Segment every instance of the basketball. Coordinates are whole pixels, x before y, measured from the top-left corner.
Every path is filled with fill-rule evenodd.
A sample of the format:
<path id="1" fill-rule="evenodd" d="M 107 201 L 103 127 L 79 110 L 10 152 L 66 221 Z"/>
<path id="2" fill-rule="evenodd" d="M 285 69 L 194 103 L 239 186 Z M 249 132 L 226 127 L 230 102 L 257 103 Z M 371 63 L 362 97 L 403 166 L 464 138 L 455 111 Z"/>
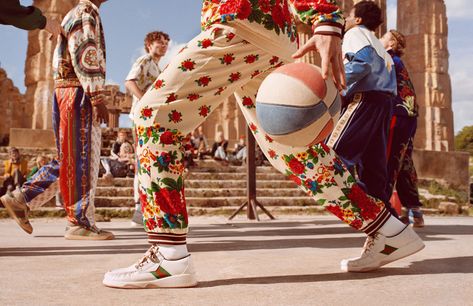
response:
<path id="1" fill-rule="evenodd" d="M 291 63 L 278 68 L 266 77 L 259 88 L 256 99 L 256 112 L 259 123 L 262 129 L 277 142 L 295 147 L 307 147 L 322 142 L 331 132 L 338 120 L 341 107 L 341 100 L 334 83 L 330 80 L 324 80 L 319 67 L 305 63 Z"/>

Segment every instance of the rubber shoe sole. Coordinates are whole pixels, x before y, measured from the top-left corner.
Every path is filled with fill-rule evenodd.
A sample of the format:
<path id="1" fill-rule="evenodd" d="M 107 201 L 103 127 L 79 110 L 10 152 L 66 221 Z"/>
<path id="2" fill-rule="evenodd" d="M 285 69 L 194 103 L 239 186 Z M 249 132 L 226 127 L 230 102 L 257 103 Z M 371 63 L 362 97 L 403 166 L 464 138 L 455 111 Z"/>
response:
<path id="1" fill-rule="evenodd" d="M 160 288 L 184 288 L 195 287 L 198 283 L 194 275 L 190 274 L 181 274 L 183 275 L 169 276 L 161 279 L 157 279 L 153 281 L 137 282 L 130 283 L 124 282 L 115 281 L 104 278 L 103 284 L 108 287 L 126 289 L 137 289 Z"/>

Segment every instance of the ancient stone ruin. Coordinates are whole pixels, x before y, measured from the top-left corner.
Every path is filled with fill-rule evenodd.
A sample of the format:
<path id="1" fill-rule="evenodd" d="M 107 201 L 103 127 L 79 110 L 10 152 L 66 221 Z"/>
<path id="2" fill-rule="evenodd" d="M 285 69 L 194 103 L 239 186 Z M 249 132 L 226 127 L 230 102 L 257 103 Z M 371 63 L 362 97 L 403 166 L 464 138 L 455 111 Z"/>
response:
<path id="1" fill-rule="evenodd" d="M 448 49 L 447 44 L 448 30 L 445 4 L 443 0 L 398 0 L 397 4 L 398 10 L 397 29 L 406 35 L 408 45 L 404 59 L 415 86 L 420 107 L 420 115 L 418 121 L 418 130 L 415 141 L 417 152 L 415 158 L 421 171 L 430 169 L 429 164 L 438 160 L 442 156 L 425 157 L 421 150 L 440 152 L 452 152 L 454 148 L 453 139 L 454 135 L 451 84 L 448 72 Z M 52 92 L 53 88 L 51 61 L 54 45 L 47 32 L 35 30 L 28 33 L 28 48 L 26 57 L 25 78 L 26 92 L 24 96 L 12 90 L 9 95 L 22 102 L 15 104 L 16 110 L 12 110 L 11 100 L 4 100 L 5 110 L 10 113 L 21 111 L 22 117 L 12 116 L 11 121 L 4 121 L 0 127 L 0 135 L 7 133 L 8 127 L 41 130 L 50 130 L 52 126 L 51 115 Z M 209 140 L 213 139 L 217 131 L 223 132 L 225 138 L 233 143 L 245 134 L 246 129 L 243 117 L 235 103 L 235 98 L 231 97 L 222 103 L 220 107 L 212 113 L 203 126 Z M 131 100 L 129 94 L 120 92 L 118 85 L 108 85 L 107 89 L 108 103 L 110 110 L 110 127 L 117 127 L 120 114 L 129 112 Z M 79 0 L 34 0 L 33 4 L 39 7 L 48 16 L 61 19 Z M 338 1 L 347 14 L 357 0 Z M 299 24 L 301 44 L 309 38 L 310 32 Z M 311 63 L 317 62 L 317 54 L 309 54 L 302 60 Z M 386 17 L 386 0 L 373 0 L 379 4 Z M 387 31 L 385 23 L 376 34 L 380 36 Z M 0 73 L 0 84 L 6 76 Z M 469 159 L 464 156 L 458 156 L 459 159 Z M 45 133 L 48 137 L 53 133 Z"/>

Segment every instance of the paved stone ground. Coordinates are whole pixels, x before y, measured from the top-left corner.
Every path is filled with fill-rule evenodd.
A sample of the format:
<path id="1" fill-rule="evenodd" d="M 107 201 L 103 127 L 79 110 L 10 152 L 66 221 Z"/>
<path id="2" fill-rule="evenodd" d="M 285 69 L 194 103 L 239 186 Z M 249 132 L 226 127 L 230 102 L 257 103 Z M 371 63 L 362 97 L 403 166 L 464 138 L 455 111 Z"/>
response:
<path id="1" fill-rule="evenodd" d="M 344 273 L 339 270 L 339 262 L 342 258 L 357 256 L 364 241 L 363 235 L 353 231 L 330 216 L 294 217 L 283 216 L 276 221 L 250 222 L 241 219 L 230 223 L 222 217 L 196 217 L 191 219 L 192 226 L 189 242 L 200 283 L 198 287 L 189 289 L 124 290 L 107 288 L 101 284 L 103 273 L 109 269 L 126 266 L 137 260 L 148 247 L 142 229 L 130 228 L 128 220 L 117 220 L 99 225 L 115 232 L 118 238 L 114 241 L 100 242 L 67 241 L 62 238 L 65 222 L 58 219 L 33 219 L 34 236 L 25 235 L 11 220 L 0 220 L 0 305 L 247 305 L 473 305 L 473 218 L 461 217 L 430 217 L 426 219 L 427 227 L 418 231 L 426 243 L 426 248 L 418 254 L 391 264 L 376 272 L 363 274 Z"/>

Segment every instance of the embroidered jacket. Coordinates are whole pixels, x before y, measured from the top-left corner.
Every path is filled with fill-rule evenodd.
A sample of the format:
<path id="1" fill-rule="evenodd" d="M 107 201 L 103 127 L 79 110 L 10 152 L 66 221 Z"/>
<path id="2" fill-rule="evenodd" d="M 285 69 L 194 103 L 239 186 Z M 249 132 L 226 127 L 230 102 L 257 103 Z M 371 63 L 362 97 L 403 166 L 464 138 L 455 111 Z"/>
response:
<path id="1" fill-rule="evenodd" d="M 78 5 L 71 10 L 64 18 L 62 25 L 66 33 L 67 37 L 60 36 L 54 53 L 53 66 L 55 74 L 54 77 L 56 87 L 60 87 L 81 86 L 90 99 L 92 104 L 96 105 L 103 102 L 103 93 L 105 81 L 105 43 L 101 21 L 99 15 L 98 9 L 94 4 L 87 0 L 81 0 Z"/>
<path id="2" fill-rule="evenodd" d="M 393 61 L 391 57 L 380 42 L 373 33 L 363 26 L 356 26 L 346 32 L 344 38 L 342 48 L 344 58 L 347 88 L 344 94 L 347 97 L 358 92 L 375 91 L 387 92 L 395 96 L 397 95 L 397 89 L 396 78 Z"/>
<path id="3" fill-rule="evenodd" d="M 282 53 L 281 56 L 290 60 L 290 55 L 297 46 L 289 46 L 297 41 L 297 36 L 295 19 L 312 26 L 314 33 L 341 36 L 344 20 L 341 11 L 334 0 L 203 0 L 203 5 L 201 17 L 201 24 L 203 31 L 216 24 L 227 25 L 236 28 L 236 33 L 251 42 L 274 54 L 281 51 L 282 46 L 293 49 Z"/>
<path id="4" fill-rule="evenodd" d="M 394 62 L 397 82 L 397 95 L 394 102 L 393 109 L 393 115 L 397 115 L 414 117 L 418 115 L 418 106 L 416 100 L 416 96 L 413 84 L 409 76 L 408 72 L 401 59 L 393 50 L 388 50 L 388 52 L 391 56 Z"/>

